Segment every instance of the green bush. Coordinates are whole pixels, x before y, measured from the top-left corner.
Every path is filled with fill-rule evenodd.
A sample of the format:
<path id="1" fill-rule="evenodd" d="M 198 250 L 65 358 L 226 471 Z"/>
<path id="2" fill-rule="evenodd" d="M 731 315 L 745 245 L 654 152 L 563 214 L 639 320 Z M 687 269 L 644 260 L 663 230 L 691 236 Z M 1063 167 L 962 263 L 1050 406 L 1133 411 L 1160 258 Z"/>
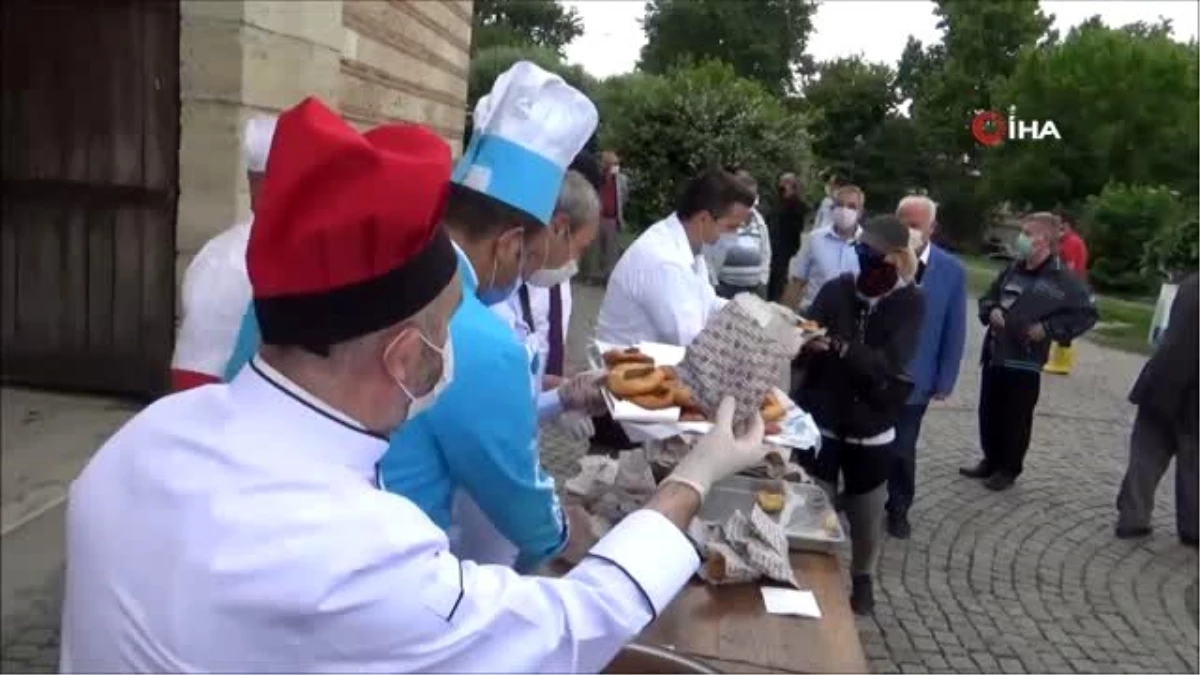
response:
<path id="1" fill-rule="evenodd" d="M 1144 293 L 1153 291 L 1160 281 L 1146 269 L 1144 260 L 1147 249 L 1160 236 L 1169 240 L 1171 235 L 1166 233 L 1188 219 L 1185 205 L 1176 193 L 1165 187 L 1157 186 L 1127 185 L 1109 182 L 1100 194 L 1087 199 L 1081 223 L 1084 235 L 1089 248 L 1090 278 L 1098 290 L 1120 293 Z"/>
<path id="2" fill-rule="evenodd" d="M 1196 219 L 1196 209 L 1190 209 L 1191 217 L 1178 219 L 1157 232 L 1146 246 L 1142 260 L 1142 269 L 1153 278 L 1163 278 L 1174 281 L 1200 267 L 1200 220 Z"/>
<path id="3" fill-rule="evenodd" d="M 702 169 L 713 165 L 746 167 L 758 181 L 765 198 L 779 174 L 788 170 L 807 176 L 811 155 L 804 116 L 789 110 L 758 83 L 737 77 L 732 68 L 724 63 L 709 62 L 698 66 L 677 68 L 664 75 L 637 73 L 604 80 L 596 90 L 595 99 L 600 109 L 600 145 L 617 150 L 632 185 L 626 220 L 639 230 L 670 214 L 679 184 Z"/>

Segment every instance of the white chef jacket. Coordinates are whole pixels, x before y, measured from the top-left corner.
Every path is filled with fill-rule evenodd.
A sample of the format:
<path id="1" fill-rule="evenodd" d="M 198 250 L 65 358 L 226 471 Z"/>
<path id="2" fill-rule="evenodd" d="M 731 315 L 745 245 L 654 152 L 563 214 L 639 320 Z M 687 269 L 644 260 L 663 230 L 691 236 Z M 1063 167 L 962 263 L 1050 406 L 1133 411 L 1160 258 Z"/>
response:
<path id="1" fill-rule="evenodd" d="M 596 338 L 613 344 L 630 345 L 647 341 L 687 346 L 702 329 L 711 315 L 720 309 L 727 300 L 718 297 L 710 283 L 709 272 L 703 256 L 693 252 L 682 223 L 674 213 L 648 229 L 623 253 L 610 276 L 597 321 Z"/>
<path id="2" fill-rule="evenodd" d="M 644 510 L 631 514 L 594 547 L 589 557 L 562 579 L 523 577 L 507 568 L 459 561 L 448 550 L 445 534 L 411 502 L 374 486 L 375 466 L 389 445 L 386 438 L 366 431 L 256 358 L 230 383 L 197 388 L 160 399 L 129 421 L 96 453 L 70 490 L 67 512 L 67 565 L 60 672 L 597 672 L 670 601 L 700 564 L 686 537 L 660 513 Z"/>
<path id="3" fill-rule="evenodd" d="M 251 300 L 251 289 L 246 268 L 246 254 L 251 226 L 251 220 L 232 226 L 211 239 L 200 249 L 187 268 L 181 284 L 181 317 L 172 364 L 173 371 L 187 371 L 222 379 L 233 352 L 243 317 Z"/>

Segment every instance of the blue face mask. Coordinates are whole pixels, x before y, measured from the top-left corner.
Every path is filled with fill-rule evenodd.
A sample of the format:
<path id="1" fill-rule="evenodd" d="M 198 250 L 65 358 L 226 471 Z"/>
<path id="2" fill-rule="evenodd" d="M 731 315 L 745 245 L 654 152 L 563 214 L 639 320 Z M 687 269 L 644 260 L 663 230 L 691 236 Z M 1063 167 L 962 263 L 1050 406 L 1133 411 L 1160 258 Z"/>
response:
<path id="1" fill-rule="evenodd" d="M 504 286 L 498 286 L 495 282 L 498 270 L 498 259 L 494 260 L 491 276 L 487 286 L 477 291 L 477 296 L 481 302 L 487 306 L 497 305 L 508 300 L 516 291 L 522 280 L 520 270 L 524 269 L 524 249 L 522 241 L 519 256 L 518 273 L 510 283 Z"/>

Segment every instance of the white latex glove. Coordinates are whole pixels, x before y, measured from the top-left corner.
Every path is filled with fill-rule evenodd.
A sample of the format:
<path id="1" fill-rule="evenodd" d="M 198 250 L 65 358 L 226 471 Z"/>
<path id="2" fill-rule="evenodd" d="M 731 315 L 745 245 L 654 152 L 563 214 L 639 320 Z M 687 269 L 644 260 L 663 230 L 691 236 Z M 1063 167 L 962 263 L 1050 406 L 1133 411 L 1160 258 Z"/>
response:
<path id="1" fill-rule="evenodd" d="M 574 411 L 566 411 L 555 419 L 556 426 L 570 439 L 577 442 L 591 439 L 595 432 L 592 418 L 585 414 Z"/>
<path id="2" fill-rule="evenodd" d="M 601 415 L 608 411 L 602 392 L 602 386 L 605 376 L 605 372 L 600 370 L 594 370 L 580 373 L 565 380 L 557 389 L 565 411 L 580 412 L 590 415 Z"/>
<path id="3" fill-rule="evenodd" d="M 694 487 L 703 498 L 715 482 L 742 471 L 763 461 L 767 454 L 774 450 L 772 446 L 763 442 L 764 424 L 761 415 L 755 414 L 746 433 L 739 437 L 735 437 L 732 430 L 732 421 L 736 405 L 733 397 L 725 397 L 716 411 L 713 430 L 698 440 L 665 480 L 678 482 Z"/>

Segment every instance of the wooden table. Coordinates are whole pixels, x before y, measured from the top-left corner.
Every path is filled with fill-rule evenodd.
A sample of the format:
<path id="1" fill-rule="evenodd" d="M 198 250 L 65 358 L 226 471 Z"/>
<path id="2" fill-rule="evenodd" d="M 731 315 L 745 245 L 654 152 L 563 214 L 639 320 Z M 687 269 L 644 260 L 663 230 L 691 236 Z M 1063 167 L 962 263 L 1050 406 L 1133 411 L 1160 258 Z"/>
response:
<path id="1" fill-rule="evenodd" d="M 801 587 L 814 592 L 822 614 L 821 620 L 766 614 L 759 583 L 740 584 L 712 587 L 693 579 L 658 618 L 642 632 L 636 642 L 666 648 L 704 662 L 726 673 L 765 672 L 836 673 L 867 673 L 868 668 L 835 556 L 811 553 L 792 553 L 791 560 Z"/>

